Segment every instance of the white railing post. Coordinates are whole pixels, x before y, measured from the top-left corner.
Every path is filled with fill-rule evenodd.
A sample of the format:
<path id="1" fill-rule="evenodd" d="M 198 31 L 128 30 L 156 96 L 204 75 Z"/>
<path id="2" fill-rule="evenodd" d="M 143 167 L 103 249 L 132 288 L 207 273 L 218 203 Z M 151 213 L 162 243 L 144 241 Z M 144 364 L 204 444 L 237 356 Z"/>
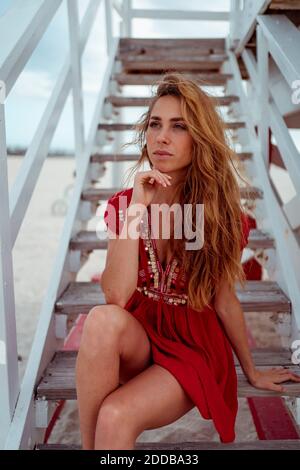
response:
<path id="1" fill-rule="evenodd" d="M 123 36 L 127 37 L 131 37 L 132 33 L 132 27 L 131 8 L 132 10 L 131 4 L 131 0 L 123 0 L 122 8 L 123 26 Z"/>
<path id="2" fill-rule="evenodd" d="M 106 42 L 107 54 L 109 57 L 112 49 L 113 34 L 112 25 L 112 5 L 110 0 L 105 0 L 105 7 L 106 27 Z"/>
<path id="3" fill-rule="evenodd" d="M 79 28 L 78 7 L 77 0 L 68 0 L 68 10 L 69 30 L 70 52 L 72 90 L 73 94 L 73 108 L 74 130 L 75 146 L 76 168 L 79 169 L 80 162 L 83 154 L 85 138 L 84 133 L 84 120 L 83 107 L 82 84 L 81 61 L 79 38 Z"/>
<path id="4" fill-rule="evenodd" d="M 18 360 L 17 347 L 16 326 L 13 269 L 12 250 L 9 209 L 9 200 L 7 166 L 7 155 L 4 104 L 0 104 L 0 199 L 1 203 L 0 218 L 0 449 L 3 449 L 10 425 L 16 404 L 19 391 Z"/>
<path id="5" fill-rule="evenodd" d="M 262 156 L 266 166 L 268 165 L 269 159 L 269 92 L 268 49 L 268 44 L 260 25 L 257 25 L 257 49 L 258 93 L 258 105 L 256 108 L 258 112 L 257 119 L 259 143 Z"/>
<path id="6" fill-rule="evenodd" d="M 229 44 L 230 49 L 234 49 L 238 40 L 238 29 L 239 9 L 239 0 L 231 0 L 230 9 L 230 26 L 229 39 L 230 37 Z"/>

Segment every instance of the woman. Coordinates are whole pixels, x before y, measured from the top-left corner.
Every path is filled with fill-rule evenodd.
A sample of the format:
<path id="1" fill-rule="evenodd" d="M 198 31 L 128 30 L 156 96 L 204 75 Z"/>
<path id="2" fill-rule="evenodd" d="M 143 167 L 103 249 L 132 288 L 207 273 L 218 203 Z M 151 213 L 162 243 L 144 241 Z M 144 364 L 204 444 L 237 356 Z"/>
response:
<path id="1" fill-rule="evenodd" d="M 245 276 L 241 263 L 241 251 L 247 244 L 249 227 L 241 206 L 239 187 L 233 171 L 232 160 L 234 153 L 227 144 L 224 123 L 215 110 L 215 103 L 197 84 L 177 72 L 164 75 L 147 111 L 137 126 L 141 153 L 138 166 L 145 161 L 149 162 L 151 170 L 136 172 L 133 187 L 119 192 L 110 198 L 105 215 L 110 237 L 105 268 L 100 282 L 108 304 L 94 307 L 89 313 L 84 328 L 76 369 L 79 412 L 83 449 L 134 449 L 135 441 L 141 432 L 170 424 L 196 406 L 203 418 L 213 420 L 222 442 L 232 442 L 235 437 L 234 427 L 238 407 L 237 394 L 237 382 L 232 349 L 234 349 L 245 375 L 254 387 L 278 391 L 283 391 L 282 382 L 300 379 L 283 368 L 261 371 L 256 369 L 249 350 L 243 313 L 234 290 L 235 281 L 240 281 L 244 286 Z M 204 205 L 204 244 L 198 249 L 186 249 L 186 237 L 174 237 L 183 222 L 170 208 L 168 225 L 172 235 L 166 238 L 161 235 L 161 224 L 151 208 L 163 203 L 183 208 L 185 204 L 192 208 L 192 228 L 199 234 L 199 223 L 195 223 L 195 206 L 200 203 Z M 158 236 L 153 238 L 153 231 L 158 229 Z"/>

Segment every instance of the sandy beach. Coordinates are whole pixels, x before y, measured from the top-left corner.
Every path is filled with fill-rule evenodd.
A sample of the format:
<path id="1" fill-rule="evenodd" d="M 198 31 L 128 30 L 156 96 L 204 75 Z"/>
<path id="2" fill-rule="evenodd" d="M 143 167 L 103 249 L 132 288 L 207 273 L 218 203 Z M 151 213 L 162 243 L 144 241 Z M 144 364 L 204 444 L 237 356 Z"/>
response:
<path id="1" fill-rule="evenodd" d="M 74 164 L 72 158 L 59 158 L 51 157 L 46 160 L 14 249 L 14 266 L 16 309 L 18 341 L 20 360 L 20 378 L 22 378 L 32 342 L 42 301 L 45 294 L 53 266 L 53 262 L 64 223 L 64 212 L 66 208 L 73 181 Z M 139 436 L 138 441 L 178 441 L 219 440 L 218 436 L 211 421 L 203 420 L 195 407 L 180 419 L 170 425 L 154 430 L 144 432 Z M 68 402 L 65 407 L 54 429 L 49 442 L 53 442 L 80 444 L 80 438 L 76 402 Z M 272 346 L 281 346 L 268 313 L 265 315 L 252 313 L 246 316 L 246 320 L 259 347 Z M 246 399 L 239 399 L 239 409 L 236 428 L 236 441 L 256 440 L 257 436 Z M 103 269 L 106 255 L 104 251 L 96 251 L 78 275 L 78 280 L 89 280 L 91 276 Z M 9 177 L 10 188 L 22 162 L 22 157 L 9 157 L 8 161 Z M 111 184 L 105 181 L 104 186 Z"/>

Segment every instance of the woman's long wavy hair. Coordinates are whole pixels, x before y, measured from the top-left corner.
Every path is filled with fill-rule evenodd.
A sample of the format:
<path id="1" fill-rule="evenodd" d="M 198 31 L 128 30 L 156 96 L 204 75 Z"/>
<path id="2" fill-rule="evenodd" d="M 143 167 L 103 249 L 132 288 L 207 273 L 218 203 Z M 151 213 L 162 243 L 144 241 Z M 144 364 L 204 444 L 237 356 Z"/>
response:
<path id="1" fill-rule="evenodd" d="M 168 72 L 156 83 L 157 87 L 155 95 L 151 97 L 151 101 L 148 109 L 137 122 L 134 128 L 136 136 L 132 142 L 127 143 L 122 147 L 134 144 L 138 144 L 141 154 L 136 164 L 132 167 L 129 177 L 147 161 L 152 169 L 153 166 L 147 152 L 146 137 L 151 112 L 155 103 L 160 97 L 168 95 L 180 98 L 182 116 L 193 140 L 191 162 L 187 168 L 185 179 L 178 184 L 174 192 L 174 200 L 184 208 L 184 204 L 191 204 L 193 208 L 192 226 L 195 231 L 195 210 L 196 204 L 204 204 L 204 244 L 200 250 L 184 250 L 185 239 L 176 239 L 171 236 L 170 241 L 172 251 L 187 274 L 188 284 L 188 306 L 200 311 L 211 302 L 221 281 L 226 281 L 232 290 L 236 281 L 240 282 L 244 287 L 245 275 L 241 262 L 242 223 L 241 214 L 243 210 L 239 184 L 234 172 L 240 177 L 234 165 L 234 161 L 237 157 L 227 141 L 226 131 L 226 124 L 216 110 L 216 98 L 211 96 L 202 89 L 198 83 L 177 72 Z M 242 178 L 247 187 L 247 182 Z"/>

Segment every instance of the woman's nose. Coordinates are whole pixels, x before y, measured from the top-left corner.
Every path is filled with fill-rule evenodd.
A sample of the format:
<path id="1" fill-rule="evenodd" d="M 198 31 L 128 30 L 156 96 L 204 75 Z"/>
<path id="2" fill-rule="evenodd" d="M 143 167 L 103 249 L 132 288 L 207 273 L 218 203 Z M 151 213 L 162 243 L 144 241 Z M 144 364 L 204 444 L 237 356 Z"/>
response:
<path id="1" fill-rule="evenodd" d="M 158 133 L 157 138 L 157 140 L 160 141 L 167 141 L 169 140 L 168 133 L 166 130 L 162 130 Z"/>

